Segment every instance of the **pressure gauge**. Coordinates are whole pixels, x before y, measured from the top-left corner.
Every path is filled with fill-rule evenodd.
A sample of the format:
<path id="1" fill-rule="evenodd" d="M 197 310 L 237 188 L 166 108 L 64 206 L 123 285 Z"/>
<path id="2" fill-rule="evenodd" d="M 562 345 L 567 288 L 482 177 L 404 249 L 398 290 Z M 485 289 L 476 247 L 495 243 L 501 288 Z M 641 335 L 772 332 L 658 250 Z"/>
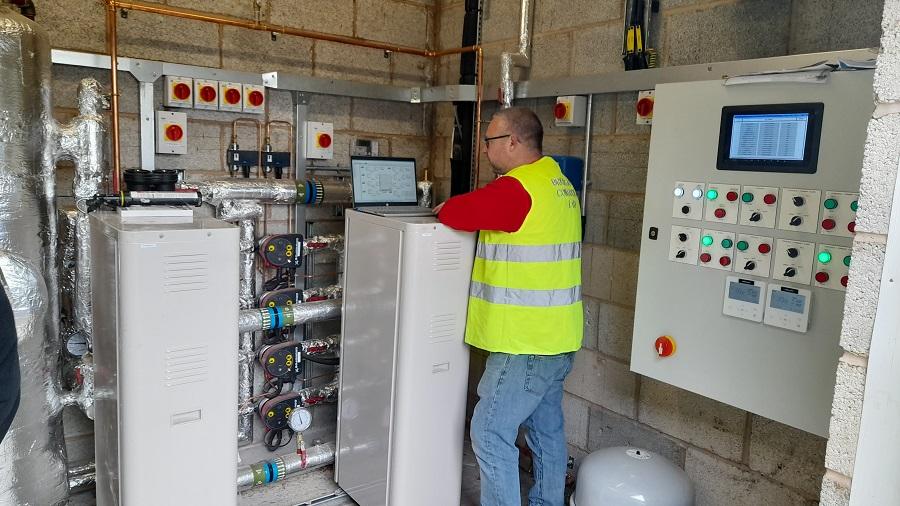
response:
<path id="1" fill-rule="evenodd" d="M 291 414 L 288 422 L 291 429 L 298 433 L 306 430 L 311 426 L 312 420 L 312 415 L 310 411 L 304 408 L 296 408 Z"/>

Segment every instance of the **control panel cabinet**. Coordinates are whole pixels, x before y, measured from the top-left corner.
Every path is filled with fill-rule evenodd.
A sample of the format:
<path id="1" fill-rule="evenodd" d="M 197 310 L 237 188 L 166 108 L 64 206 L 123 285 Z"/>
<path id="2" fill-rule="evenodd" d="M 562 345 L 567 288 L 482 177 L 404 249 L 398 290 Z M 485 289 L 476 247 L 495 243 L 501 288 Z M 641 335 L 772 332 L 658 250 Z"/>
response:
<path id="1" fill-rule="evenodd" d="M 721 80 L 659 85 L 656 92 L 645 202 L 631 364 L 633 371 L 811 433 L 827 436 L 839 349 L 838 344 L 855 224 L 866 127 L 872 112 L 872 71 L 832 72 L 826 85 L 812 85 L 794 82 L 727 85 Z"/>

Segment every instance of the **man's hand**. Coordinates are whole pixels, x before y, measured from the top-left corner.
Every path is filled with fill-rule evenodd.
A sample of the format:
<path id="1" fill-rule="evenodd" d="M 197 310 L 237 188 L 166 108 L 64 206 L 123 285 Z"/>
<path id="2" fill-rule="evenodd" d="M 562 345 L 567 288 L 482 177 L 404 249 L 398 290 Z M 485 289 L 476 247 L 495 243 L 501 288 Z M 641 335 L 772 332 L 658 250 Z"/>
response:
<path id="1" fill-rule="evenodd" d="M 433 214 L 437 215 L 440 211 L 446 202 L 442 202 L 442 203 L 433 208 Z"/>

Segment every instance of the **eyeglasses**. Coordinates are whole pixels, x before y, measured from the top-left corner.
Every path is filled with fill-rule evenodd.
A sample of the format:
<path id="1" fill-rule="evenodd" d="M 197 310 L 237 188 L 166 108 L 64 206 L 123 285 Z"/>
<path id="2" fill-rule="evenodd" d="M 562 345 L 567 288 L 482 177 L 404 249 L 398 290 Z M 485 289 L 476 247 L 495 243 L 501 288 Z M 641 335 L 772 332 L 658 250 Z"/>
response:
<path id="1" fill-rule="evenodd" d="M 490 141 L 508 137 L 511 137 L 512 134 L 504 134 L 506 135 L 501 135 L 490 137 L 485 137 L 483 140 L 485 146 L 488 146 Z"/>

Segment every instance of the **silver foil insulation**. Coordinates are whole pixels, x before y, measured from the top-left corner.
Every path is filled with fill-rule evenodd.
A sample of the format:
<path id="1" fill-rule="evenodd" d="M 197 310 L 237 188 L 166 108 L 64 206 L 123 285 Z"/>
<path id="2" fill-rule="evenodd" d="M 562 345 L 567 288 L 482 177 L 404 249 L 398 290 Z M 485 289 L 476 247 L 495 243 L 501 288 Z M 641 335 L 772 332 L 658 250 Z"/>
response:
<path id="1" fill-rule="evenodd" d="M 59 348 L 58 323 L 59 317 L 55 196 L 56 126 L 50 108 L 50 53 L 47 33 L 40 27 L 3 3 L 0 7 L 0 155 L 0 263 L 15 314 L 21 375 L 21 400 L 17 414 L 0 447 L 0 504 L 22 506 L 64 504 L 69 493 L 61 421 L 62 404 L 58 394 Z"/>
<path id="2" fill-rule="evenodd" d="M 264 485 L 278 481 L 304 470 L 312 469 L 333 463 L 335 458 L 335 443 L 324 443 L 307 449 L 305 463 L 303 458 L 295 452 L 285 454 L 276 458 L 266 460 L 247 466 L 238 467 L 237 482 L 238 490 L 243 491 L 258 485 Z M 269 466 L 278 470 L 278 479 L 266 479 L 265 467 Z"/>
<path id="3" fill-rule="evenodd" d="M 262 308 L 241 310 L 239 314 L 239 331 L 244 332 L 254 332 L 262 330 L 269 330 L 301 324 L 328 320 L 340 316 L 341 312 L 342 299 L 332 299 L 321 301 L 311 302 L 271 308 Z"/>

